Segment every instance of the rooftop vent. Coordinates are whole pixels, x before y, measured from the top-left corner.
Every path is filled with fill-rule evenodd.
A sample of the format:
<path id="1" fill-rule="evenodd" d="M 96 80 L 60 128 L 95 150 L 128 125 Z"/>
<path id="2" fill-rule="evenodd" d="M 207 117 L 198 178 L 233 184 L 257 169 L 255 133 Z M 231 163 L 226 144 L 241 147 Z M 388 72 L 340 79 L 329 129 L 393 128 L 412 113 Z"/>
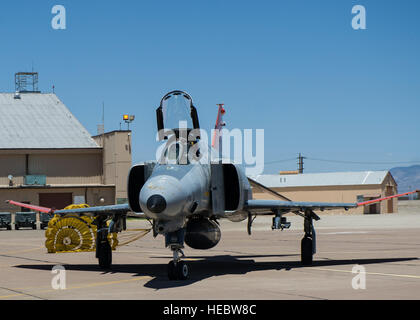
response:
<path id="1" fill-rule="evenodd" d="M 14 97 L 14 99 L 21 99 L 21 97 L 19 91 L 16 91 Z"/>

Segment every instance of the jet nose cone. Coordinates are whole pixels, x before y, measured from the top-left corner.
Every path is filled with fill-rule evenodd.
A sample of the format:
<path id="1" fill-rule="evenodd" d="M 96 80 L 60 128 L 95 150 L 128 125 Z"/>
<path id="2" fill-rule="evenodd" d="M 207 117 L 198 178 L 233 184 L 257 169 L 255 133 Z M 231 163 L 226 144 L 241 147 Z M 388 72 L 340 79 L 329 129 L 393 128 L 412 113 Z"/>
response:
<path id="1" fill-rule="evenodd" d="M 165 210 L 166 206 L 166 201 L 164 197 L 156 194 L 149 197 L 146 204 L 149 211 L 150 210 L 152 212 L 157 214 L 162 212 Z"/>

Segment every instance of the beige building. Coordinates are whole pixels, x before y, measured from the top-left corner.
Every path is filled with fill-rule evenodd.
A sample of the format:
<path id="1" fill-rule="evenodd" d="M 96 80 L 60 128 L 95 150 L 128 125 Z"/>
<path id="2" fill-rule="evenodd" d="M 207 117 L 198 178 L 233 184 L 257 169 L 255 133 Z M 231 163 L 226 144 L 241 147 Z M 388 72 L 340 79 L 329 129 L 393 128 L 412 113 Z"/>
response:
<path id="1" fill-rule="evenodd" d="M 131 163 L 131 131 L 113 131 L 93 138 L 55 94 L 32 93 L 0 93 L 0 212 L 15 212 L 20 210 L 5 203 L 5 200 L 11 200 L 60 209 L 72 203 L 86 203 L 92 206 L 113 204 L 126 202 L 126 179 Z"/>
<path id="2" fill-rule="evenodd" d="M 364 171 L 360 172 L 343 172 L 321 173 L 294 174 L 278 175 L 260 175 L 253 178 L 258 182 L 272 189 L 291 200 L 296 201 L 323 202 L 343 202 L 348 203 L 361 202 L 397 194 L 397 184 L 389 171 Z M 394 213 L 398 212 L 397 199 L 394 198 L 380 203 L 349 209 L 349 213 L 369 214 L 372 213 Z M 266 198 L 275 199 L 275 197 L 265 193 L 261 193 L 258 189 L 253 191 L 254 198 L 259 199 Z"/>
<path id="3" fill-rule="evenodd" d="M 131 131 L 113 131 L 92 137 L 95 142 L 102 147 L 102 166 L 103 170 L 102 179 L 102 184 L 107 185 L 115 185 L 115 195 L 117 204 L 126 203 L 127 201 L 127 179 L 128 173 L 132 165 L 131 152 Z"/>

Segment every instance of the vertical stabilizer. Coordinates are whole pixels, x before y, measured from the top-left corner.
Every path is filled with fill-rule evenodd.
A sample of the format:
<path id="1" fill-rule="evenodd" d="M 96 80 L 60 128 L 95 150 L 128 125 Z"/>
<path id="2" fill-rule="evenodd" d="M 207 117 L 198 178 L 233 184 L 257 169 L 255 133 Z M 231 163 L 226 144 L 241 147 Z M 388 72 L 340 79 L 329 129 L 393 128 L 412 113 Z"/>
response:
<path id="1" fill-rule="evenodd" d="M 224 104 L 218 104 L 218 112 L 212 140 L 212 146 L 216 151 L 217 149 L 220 159 L 222 156 L 222 136 L 221 129 L 225 126 L 225 122 L 223 120 L 223 116 L 226 112 L 224 108 Z"/>

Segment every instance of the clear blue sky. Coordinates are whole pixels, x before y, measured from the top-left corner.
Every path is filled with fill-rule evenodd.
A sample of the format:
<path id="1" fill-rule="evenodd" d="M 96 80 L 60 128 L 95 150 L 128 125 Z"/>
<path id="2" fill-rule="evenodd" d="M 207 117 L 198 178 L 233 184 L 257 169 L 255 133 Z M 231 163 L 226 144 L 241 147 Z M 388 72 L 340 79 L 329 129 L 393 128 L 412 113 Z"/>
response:
<path id="1" fill-rule="evenodd" d="M 40 90 L 48 93 L 54 83 L 57 95 L 92 134 L 96 134 L 96 127 L 101 121 L 103 100 L 105 104 L 105 130 L 117 130 L 123 113 L 136 114 L 133 125 L 133 162 L 155 158 L 155 110 L 162 95 L 173 89 L 184 89 L 192 95 L 197 105 L 202 127 L 209 129 L 214 125 L 218 103 L 225 103 L 228 112 L 225 119 L 230 128 L 265 128 L 265 162 L 294 158 L 299 151 L 309 158 L 372 162 L 420 161 L 420 2 L 415 0 L 391 1 L 342 0 L 272 1 L 202 1 L 196 0 L 166 1 L 2 1 L 0 5 L 0 91 L 14 92 L 14 72 L 34 69 L 39 72 Z M 307 159 L 305 163 L 306 172 L 387 169 L 399 164 L 358 164 L 330 163 Z M 351 27 L 351 8 L 357 4 L 365 5 L 367 12 L 367 29 L 355 31 Z M 53 30 L 51 26 L 51 8 L 58 3 L 67 9 L 67 30 Z M 266 166 L 266 172 L 296 169 L 296 160 Z"/>

